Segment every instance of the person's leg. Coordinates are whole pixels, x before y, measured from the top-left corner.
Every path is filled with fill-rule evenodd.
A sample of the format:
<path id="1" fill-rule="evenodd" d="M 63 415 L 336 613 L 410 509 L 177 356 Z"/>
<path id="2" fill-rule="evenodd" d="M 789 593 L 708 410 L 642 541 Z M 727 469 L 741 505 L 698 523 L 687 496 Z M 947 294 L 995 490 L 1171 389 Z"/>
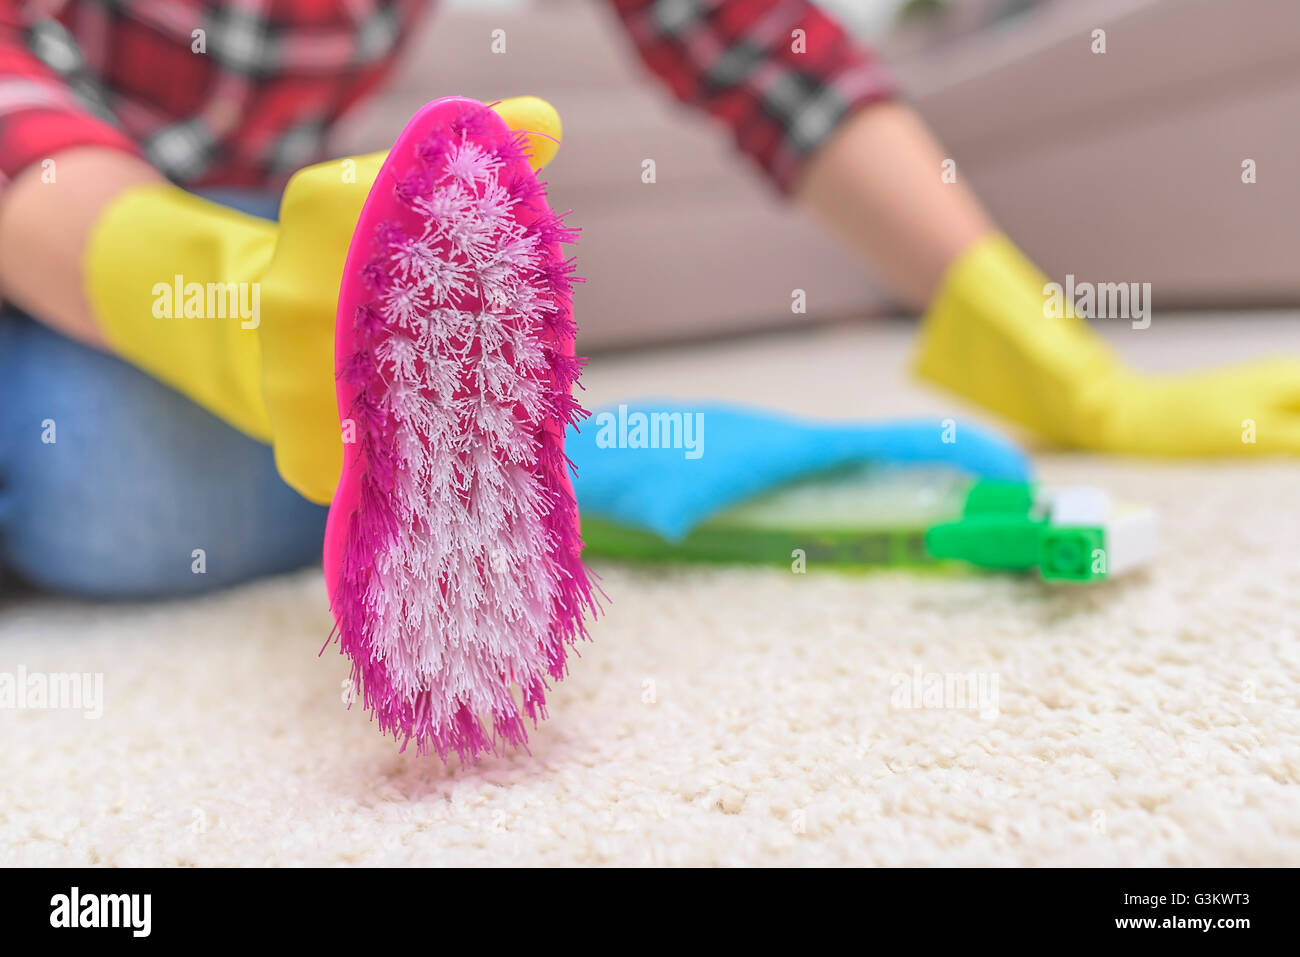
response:
<path id="1" fill-rule="evenodd" d="M 7 312 L 0 319 L 0 564 L 11 576 L 43 588 L 101 597 L 144 597 L 197 592 L 319 562 L 326 509 L 306 502 L 279 480 L 270 449 L 242 435 L 184 397 L 114 357 L 66 339 L 23 315 Z"/>
<path id="2" fill-rule="evenodd" d="M 0 577 L 16 578 L 44 588 L 100 597 L 140 597 L 197 592 L 319 562 L 326 509 L 306 502 L 278 478 L 270 448 L 244 436 L 182 396 L 119 359 L 63 337 L 18 312 L 0 313 Z M 275 197 L 224 192 L 210 198 L 268 218 L 275 214 Z"/>

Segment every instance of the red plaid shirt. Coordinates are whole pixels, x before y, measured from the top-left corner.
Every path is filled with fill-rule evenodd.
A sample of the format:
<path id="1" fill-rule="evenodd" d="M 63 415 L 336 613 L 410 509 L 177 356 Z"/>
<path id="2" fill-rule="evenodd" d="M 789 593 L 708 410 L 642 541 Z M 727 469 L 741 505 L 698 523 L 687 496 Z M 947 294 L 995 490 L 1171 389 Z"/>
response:
<path id="1" fill-rule="evenodd" d="M 342 113 L 382 81 L 430 0 L 48 0 L 42 3 L 0 0 L 0 174 L 9 179 L 28 166 L 69 147 L 95 145 L 137 153 L 180 184 L 254 186 L 281 181 L 296 169 L 321 158 L 326 132 Z M 792 188 L 803 162 L 851 110 L 894 94 L 892 79 L 879 62 L 851 43 L 840 27 L 805 0 L 610 0 L 645 61 L 679 99 L 702 106 L 729 126 L 740 149 L 755 159 L 783 191 Z"/>

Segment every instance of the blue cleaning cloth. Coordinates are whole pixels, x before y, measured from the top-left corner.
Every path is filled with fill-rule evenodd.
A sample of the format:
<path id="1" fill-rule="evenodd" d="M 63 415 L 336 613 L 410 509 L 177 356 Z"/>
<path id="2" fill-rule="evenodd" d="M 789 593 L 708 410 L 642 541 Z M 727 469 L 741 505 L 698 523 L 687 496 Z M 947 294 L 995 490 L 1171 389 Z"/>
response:
<path id="1" fill-rule="evenodd" d="M 741 405 L 644 400 L 600 408 L 576 430 L 568 431 L 565 451 L 577 468 L 573 484 L 581 513 L 652 531 L 671 541 L 679 541 L 694 527 L 716 513 L 790 481 L 840 467 L 871 462 L 949 467 L 979 477 L 1024 481 L 1032 472 L 1026 455 L 1012 443 L 988 429 L 972 423 L 929 420 L 847 423 L 810 422 Z"/>

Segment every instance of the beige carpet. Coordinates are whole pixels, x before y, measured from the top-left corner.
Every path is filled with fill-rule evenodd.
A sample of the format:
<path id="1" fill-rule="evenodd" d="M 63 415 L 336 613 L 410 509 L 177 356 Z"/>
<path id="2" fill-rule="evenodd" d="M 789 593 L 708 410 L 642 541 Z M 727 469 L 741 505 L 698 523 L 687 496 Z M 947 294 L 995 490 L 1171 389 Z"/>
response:
<path id="1" fill-rule="evenodd" d="M 1300 857 L 1300 469 L 1294 463 L 1164 464 L 1048 454 L 1039 461 L 1047 479 L 1099 482 L 1121 496 L 1162 506 L 1167 548 L 1157 565 L 1136 579 L 1090 590 L 1046 587 L 1027 580 L 694 569 L 647 571 L 599 567 L 614 604 L 553 699 L 552 719 L 532 736 L 532 750 L 462 768 L 402 754 L 341 700 L 346 666 L 334 649 L 315 657 L 331 625 L 317 573 L 264 582 L 196 602 L 114 607 L 32 598 L 0 608 L 0 670 L 103 672 L 103 718 L 53 711 L 0 711 L 0 864 L 1295 864 Z M 638 395 L 724 395 L 835 417 L 963 411 L 905 382 L 906 328 L 880 324 L 595 362 L 587 379 L 590 404 Z M 1299 324 L 1292 320 L 1158 323 L 1119 342 L 1140 363 L 1169 367 L 1300 348 Z M 919 672 L 997 679 L 996 715 L 969 708 L 897 708 L 901 680 Z"/>

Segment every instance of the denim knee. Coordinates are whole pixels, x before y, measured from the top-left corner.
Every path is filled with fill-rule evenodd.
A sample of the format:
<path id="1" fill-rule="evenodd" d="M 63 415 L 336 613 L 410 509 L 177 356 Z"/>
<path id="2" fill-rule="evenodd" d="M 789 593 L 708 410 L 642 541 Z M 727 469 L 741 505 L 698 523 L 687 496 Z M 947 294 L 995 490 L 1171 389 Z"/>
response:
<path id="1" fill-rule="evenodd" d="M 42 587 L 98 597 L 138 597 L 194 593 L 318 562 L 326 510 L 302 499 L 278 478 L 270 449 L 231 428 L 184 397 L 114 357 L 67 340 L 26 317 L 0 315 L 0 562 L 11 574 Z"/>

